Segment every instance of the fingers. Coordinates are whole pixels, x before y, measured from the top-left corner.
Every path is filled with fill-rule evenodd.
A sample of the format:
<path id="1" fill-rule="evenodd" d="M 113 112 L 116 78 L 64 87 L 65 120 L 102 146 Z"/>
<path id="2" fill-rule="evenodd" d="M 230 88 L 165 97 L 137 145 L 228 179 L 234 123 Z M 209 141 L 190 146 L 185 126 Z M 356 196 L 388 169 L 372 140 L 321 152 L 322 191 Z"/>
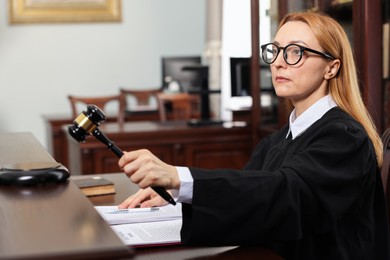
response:
<path id="1" fill-rule="evenodd" d="M 118 205 L 118 208 L 122 209 L 133 208 L 137 207 L 140 203 L 140 199 L 136 197 L 133 196 L 135 195 L 131 196 L 125 200 L 125 201 Z"/>
<path id="2" fill-rule="evenodd" d="M 125 200 L 125 201 L 118 205 L 118 208 L 122 209 L 139 207 L 150 207 L 167 205 L 168 203 L 162 198 L 158 195 L 150 188 L 146 189 L 141 189 L 136 193 Z"/>
<path id="3" fill-rule="evenodd" d="M 152 198 L 155 193 L 152 189 L 148 188 L 150 189 L 141 189 L 131 196 L 126 199 L 125 201 L 118 205 L 118 208 L 122 209 L 129 208 L 134 208 L 138 206 L 143 202 Z"/>
<path id="4" fill-rule="evenodd" d="M 119 160 L 118 164 L 123 170 L 125 174 L 129 177 L 132 182 L 137 184 L 141 188 L 146 188 L 152 186 L 160 186 L 169 189 L 175 188 L 176 189 L 180 186 L 180 182 L 176 168 L 163 162 L 149 151 L 145 149 L 129 152 L 125 152 L 123 156 Z"/>
<path id="5" fill-rule="evenodd" d="M 118 164 L 121 169 L 122 169 L 128 164 L 134 161 L 139 155 L 139 150 L 135 150 L 137 151 L 128 152 L 124 152 L 123 156 L 119 159 Z"/>
<path id="6" fill-rule="evenodd" d="M 144 180 L 145 178 L 149 179 L 154 180 L 158 177 L 153 177 L 154 168 L 158 166 L 162 162 L 149 151 L 145 149 L 138 150 L 129 152 L 125 152 L 118 162 L 119 167 L 128 175 L 132 182 L 139 184 L 141 189 L 149 186 L 145 183 L 149 182 Z M 140 181 L 145 181 L 140 185 Z M 147 176 L 150 173 L 153 175 Z"/>
<path id="7" fill-rule="evenodd" d="M 155 196 L 149 200 L 147 200 L 141 203 L 140 206 L 141 207 L 154 207 L 163 206 L 168 204 L 168 202 L 167 202 L 159 196 Z"/>
<path id="8" fill-rule="evenodd" d="M 145 163 L 154 159 L 155 159 L 155 156 L 149 151 L 145 149 L 139 149 L 141 150 L 137 150 L 129 152 L 124 152 L 123 156 L 119 159 L 118 164 L 119 166 L 126 174 L 131 175 L 135 172 L 140 169 L 141 166 L 145 164 Z"/>

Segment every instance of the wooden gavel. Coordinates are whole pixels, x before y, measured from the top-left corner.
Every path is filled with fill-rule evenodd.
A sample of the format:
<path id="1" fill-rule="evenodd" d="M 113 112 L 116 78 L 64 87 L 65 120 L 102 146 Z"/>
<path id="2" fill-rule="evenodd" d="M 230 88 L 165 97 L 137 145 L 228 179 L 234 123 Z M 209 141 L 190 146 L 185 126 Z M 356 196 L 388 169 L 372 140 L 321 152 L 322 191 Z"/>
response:
<path id="1" fill-rule="evenodd" d="M 123 151 L 119 148 L 105 135 L 99 130 L 100 123 L 106 120 L 106 116 L 101 109 L 94 105 L 87 105 L 87 111 L 82 111 L 76 118 L 73 122 L 73 125 L 68 126 L 68 132 L 73 138 L 79 142 L 86 142 L 86 135 L 92 135 L 96 137 L 100 141 L 107 146 L 107 148 L 114 152 L 119 159 L 124 155 Z M 162 187 L 150 187 L 170 204 L 175 205 L 176 203 L 167 191 Z"/>

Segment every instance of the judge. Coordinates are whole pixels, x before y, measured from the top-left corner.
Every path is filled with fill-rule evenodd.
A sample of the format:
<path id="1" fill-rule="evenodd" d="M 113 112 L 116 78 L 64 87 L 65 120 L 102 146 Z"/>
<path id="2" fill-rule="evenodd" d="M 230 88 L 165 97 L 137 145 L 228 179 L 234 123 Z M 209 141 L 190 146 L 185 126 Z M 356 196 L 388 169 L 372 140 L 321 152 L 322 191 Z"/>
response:
<path id="1" fill-rule="evenodd" d="M 289 13 L 282 21 L 272 42 L 261 46 L 263 61 L 270 65 L 273 85 L 278 96 L 289 100 L 294 108 L 290 115 L 288 124 L 275 133 L 262 140 L 255 149 L 250 160 L 243 170 L 222 169 L 210 170 L 188 167 L 175 167 L 164 163 L 147 150 L 139 150 L 125 153 L 119 161 L 119 165 L 133 182 L 137 183 L 142 189 L 121 204 L 119 208 L 160 206 L 167 203 L 148 187 L 161 186 L 171 190 L 178 202 L 182 202 L 183 222 L 181 233 L 182 243 L 188 245 L 265 245 L 286 259 L 389 259 L 388 229 L 384 194 L 379 169 L 382 163 L 382 143 L 360 95 L 356 70 L 349 41 L 342 27 L 333 18 L 315 12 Z"/>

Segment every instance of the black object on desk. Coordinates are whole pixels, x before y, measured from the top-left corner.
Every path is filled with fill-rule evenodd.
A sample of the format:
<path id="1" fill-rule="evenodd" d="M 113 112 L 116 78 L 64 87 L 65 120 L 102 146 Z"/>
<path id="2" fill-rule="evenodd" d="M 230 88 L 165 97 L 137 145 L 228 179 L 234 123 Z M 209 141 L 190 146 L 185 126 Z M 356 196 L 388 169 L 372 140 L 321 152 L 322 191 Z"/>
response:
<path id="1" fill-rule="evenodd" d="M 22 163 L 3 166 L 0 170 L 0 184 L 9 185 L 16 185 L 20 186 L 35 185 L 49 183 L 60 183 L 66 181 L 70 176 L 68 171 L 65 167 L 58 163 L 50 162 L 38 162 L 36 163 Z"/>
<path id="2" fill-rule="evenodd" d="M 120 159 L 123 155 L 123 151 L 116 146 L 111 140 L 102 133 L 98 127 L 102 121 L 106 119 L 105 115 L 101 109 L 94 105 L 87 105 L 87 111 L 83 111 L 74 121 L 74 124 L 68 127 L 68 132 L 73 138 L 79 142 L 85 142 L 86 136 L 91 134 L 104 144 Z M 167 191 L 162 187 L 150 187 L 165 200 L 171 204 L 176 206 L 176 203 Z"/>

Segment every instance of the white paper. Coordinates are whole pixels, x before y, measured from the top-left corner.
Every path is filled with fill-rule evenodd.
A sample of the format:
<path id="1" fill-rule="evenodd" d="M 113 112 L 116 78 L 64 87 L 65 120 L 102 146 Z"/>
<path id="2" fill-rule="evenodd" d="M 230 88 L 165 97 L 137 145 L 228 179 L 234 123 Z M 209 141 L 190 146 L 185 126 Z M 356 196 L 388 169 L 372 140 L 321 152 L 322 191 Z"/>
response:
<path id="1" fill-rule="evenodd" d="M 138 223 L 117 225 L 111 226 L 114 231 L 125 244 L 129 246 L 162 245 L 173 244 L 180 243 L 180 231 L 182 223 L 182 219 L 175 219 L 177 220 L 172 220 L 157 222 Z"/>
<path id="2" fill-rule="evenodd" d="M 173 220 L 176 219 L 181 219 L 182 215 L 181 210 L 181 205 L 182 204 L 178 203 L 174 206 L 170 204 L 161 207 L 145 208 L 120 209 L 116 206 L 95 206 L 95 208 L 104 219 L 111 225 L 123 224 L 138 223 Z"/>

